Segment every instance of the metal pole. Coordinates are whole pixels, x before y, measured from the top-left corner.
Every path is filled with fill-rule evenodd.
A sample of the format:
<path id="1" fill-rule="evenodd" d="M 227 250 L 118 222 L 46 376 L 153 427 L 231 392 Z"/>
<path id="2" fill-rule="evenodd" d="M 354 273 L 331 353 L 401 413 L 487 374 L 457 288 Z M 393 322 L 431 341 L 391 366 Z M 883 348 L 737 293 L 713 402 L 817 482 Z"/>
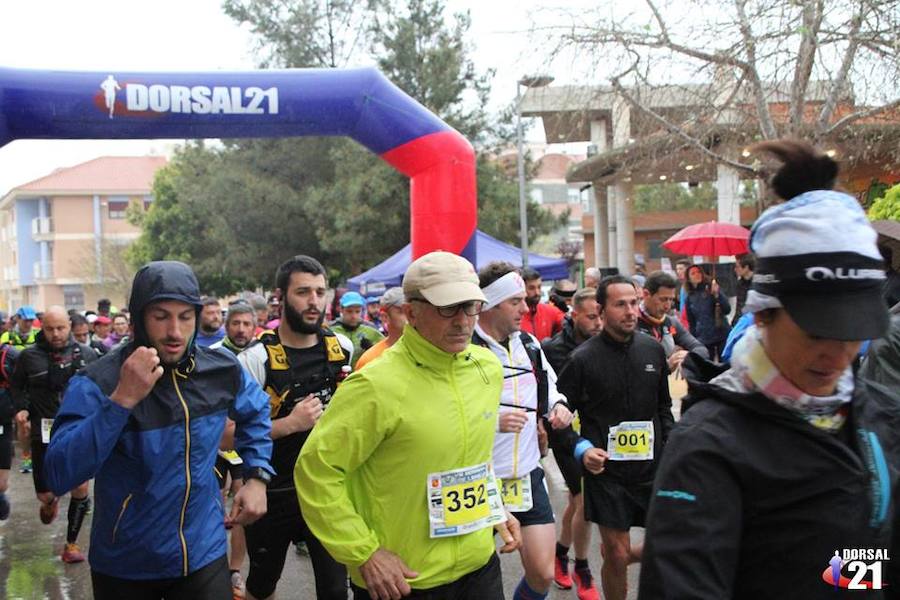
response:
<path id="1" fill-rule="evenodd" d="M 521 248 L 522 256 L 522 264 L 523 268 L 528 266 L 528 242 L 527 215 L 527 208 L 525 184 L 524 161 L 521 100 L 520 85 L 517 81 L 517 92 L 516 96 L 517 112 L 517 123 L 516 127 L 517 137 L 517 162 L 519 193 L 520 223 Z"/>

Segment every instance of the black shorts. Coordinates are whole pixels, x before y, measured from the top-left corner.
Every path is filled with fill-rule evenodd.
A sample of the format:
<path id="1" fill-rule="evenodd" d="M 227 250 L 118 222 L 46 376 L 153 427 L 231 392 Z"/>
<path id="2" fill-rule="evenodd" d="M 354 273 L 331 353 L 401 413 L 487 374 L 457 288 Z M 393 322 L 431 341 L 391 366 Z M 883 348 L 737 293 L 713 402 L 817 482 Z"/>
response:
<path id="1" fill-rule="evenodd" d="M 15 436 L 13 430 L 12 421 L 0 423 L 0 470 L 8 470 L 11 468 L 13 453 L 13 441 Z"/>
<path id="2" fill-rule="evenodd" d="M 633 526 L 644 527 L 652 489 L 652 482 L 637 484 L 625 484 L 602 475 L 586 476 L 583 481 L 584 505 L 585 519 L 601 526 L 623 531 L 627 531 Z"/>
<path id="3" fill-rule="evenodd" d="M 551 524 L 555 522 L 554 516 L 547 489 L 544 480 L 544 473 L 542 467 L 536 467 L 530 474 L 532 489 L 532 508 L 524 512 L 517 512 L 513 513 L 523 527 L 532 525 Z"/>
<path id="4" fill-rule="evenodd" d="M 553 455 L 567 487 L 570 493 L 574 495 L 580 494 L 582 490 L 582 479 L 583 473 L 581 464 L 574 456 L 559 449 L 553 449 Z"/>
<path id="5" fill-rule="evenodd" d="M 227 482 L 226 476 L 230 473 L 232 482 L 241 480 L 243 476 L 243 464 L 232 464 L 225 458 L 218 454 L 214 468 L 220 490 L 225 490 Z"/>
<path id="6" fill-rule="evenodd" d="M 184 577 L 152 580 L 133 580 L 114 577 L 91 571 L 94 600 L 118 600 L 125 598 L 132 600 L 158 600 L 162 598 L 169 600 L 219 600 L 232 598 L 231 582 L 226 556 L 218 559 Z"/>
<path id="7" fill-rule="evenodd" d="M 291 490 L 269 492 L 267 496 L 267 513 L 253 524 L 245 527 L 246 544 L 250 562 L 249 572 L 246 582 L 247 591 L 257 598 L 267 598 L 274 593 L 283 570 L 287 551 L 292 543 L 303 540 L 307 545 L 316 580 L 316 596 L 318 600 L 347 600 L 347 575 L 346 568 L 334 560 L 310 531 L 301 514 L 296 492 Z"/>
<path id="8" fill-rule="evenodd" d="M 32 437 L 31 440 L 32 466 L 32 473 L 34 488 L 36 493 L 47 493 L 51 491 L 43 476 L 44 458 L 49 445 L 42 443 L 41 439 Z"/>
<path id="9" fill-rule="evenodd" d="M 500 560 L 495 552 L 484 566 L 473 572 L 463 576 L 456 581 L 429 589 L 413 589 L 411 593 L 407 598 L 414 598 L 418 600 L 504 600 Z M 371 597 L 365 589 L 353 585 L 353 600 L 371 600 Z"/>

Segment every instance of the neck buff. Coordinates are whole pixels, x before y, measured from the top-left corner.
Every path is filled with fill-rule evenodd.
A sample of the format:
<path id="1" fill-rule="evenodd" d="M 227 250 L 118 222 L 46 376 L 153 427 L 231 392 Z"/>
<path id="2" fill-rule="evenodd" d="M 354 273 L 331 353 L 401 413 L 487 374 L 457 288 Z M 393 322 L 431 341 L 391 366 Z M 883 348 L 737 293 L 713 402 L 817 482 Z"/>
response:
<path id="1" fill-rule="evenodd" d="M 658 319 L 649 314 L 646 310 L 644 303 L 642 302 L 639 307 L 641 317 L 649 323 L 655 326 L 659 326 L 665 323 L 666 315 Z"/>
<path id="2" fill-rule="evenodd" d="M 848 407 L 854 390 L 854 378 L 851 367 L 847 368 L 838 381 L 835 392 L 828 396 L 813 396 L 803 392 L 782 375 L 768 357 L 762 344 L 761 333 L 755 326 L 751 326 L 741 340 L 735 345 L 730 369 L 710 382 L 728 390 L 740 393 L 748 393 L 759 392 L 780 406 L 802 417 L 815 427 L 828 432 L 837 432 L 846 420 Z"/>
<path id="3" fill-rule="evenodd" d="M 526 290 L 524 281 L 518 273 L 513 271 L 501 277 L 486 287 L 482 290 L 487 300 L 485 310 L 491 309 L 507 299 L 520 294 L 524 294 Z"/>

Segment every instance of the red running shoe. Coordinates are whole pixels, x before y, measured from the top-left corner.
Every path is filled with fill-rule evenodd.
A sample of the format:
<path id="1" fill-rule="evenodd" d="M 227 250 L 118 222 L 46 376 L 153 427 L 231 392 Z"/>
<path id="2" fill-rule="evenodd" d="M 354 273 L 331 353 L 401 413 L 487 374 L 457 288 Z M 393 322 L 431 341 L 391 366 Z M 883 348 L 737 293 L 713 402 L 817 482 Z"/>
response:
<path id="1" fill-rule="evenodd" d="M 39 510 L 40 519 L 43 524 L 47 525 L 53 522 L 58 515 L 59 509 L 59 499 L 55 498 L 50 504 L 41 503 Z"/>
<path id="2" fill-rule="evenodd" d="M 63 562 L 70 564 L 84 562 L 85 558 L 78 545 L 74 543 L 66 543 L 66 544 L 61 557 Z"/>
<path id="3" fill-rule="evenodd" d="M 580 600 L 601 600 L 601 595 L 595 584 L 590 569 L 574 570 L 574 579 L 577 591 L 577 598 Z"/>
<path id="4" fill-rule="evenodd" d="M 554 559 L 554 582 L 558 588 L 566 590 L 571 589 L 573 585 L 573 581 L 568 571 L 568 566 L 569 562 L 568 557 L 562 558 L 555 554 Z"/>

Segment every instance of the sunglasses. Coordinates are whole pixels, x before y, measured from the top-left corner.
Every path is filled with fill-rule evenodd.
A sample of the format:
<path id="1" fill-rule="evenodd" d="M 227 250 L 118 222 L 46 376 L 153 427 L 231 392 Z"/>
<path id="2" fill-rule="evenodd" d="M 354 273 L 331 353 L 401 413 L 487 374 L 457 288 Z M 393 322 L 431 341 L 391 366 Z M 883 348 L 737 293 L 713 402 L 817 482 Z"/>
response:
<path id="1" fill-rule="evenodd" d="M 485 303 L 481 301 L 470 301 L 462 303 L 448 306 L 435 306 L 439 315 L 445 318 L 453 318 L 462 310 L 466 316 L 478 316 L 482 311 Z M 420 302 L 427 304 L 432 304 L 422 299 L 412 298 L 411 301 Z"/>

